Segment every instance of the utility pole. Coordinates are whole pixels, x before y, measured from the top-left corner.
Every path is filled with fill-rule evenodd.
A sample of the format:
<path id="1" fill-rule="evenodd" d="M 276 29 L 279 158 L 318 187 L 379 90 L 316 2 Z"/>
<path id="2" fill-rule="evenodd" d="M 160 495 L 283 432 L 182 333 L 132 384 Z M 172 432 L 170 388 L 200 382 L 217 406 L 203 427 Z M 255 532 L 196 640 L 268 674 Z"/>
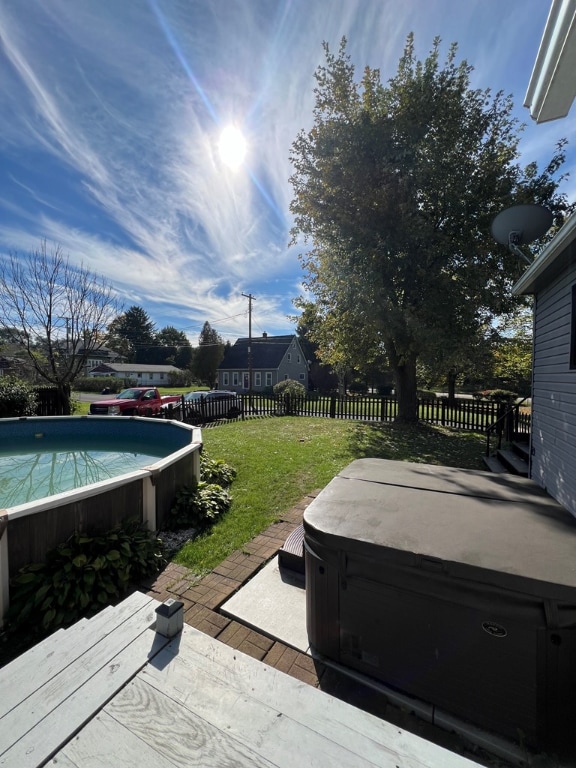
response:
<path id="1" fill-rule="evenodd" d="M 249 334 L 248 339 L 248 361 L 249 391 L 250 397 L 252 392 L 252 377 L 253 373 L 252 368 L 252 302 L 255 298 L 251 293 L 247 294 L 243 293 L 241 295 L 248 299 Z"/>

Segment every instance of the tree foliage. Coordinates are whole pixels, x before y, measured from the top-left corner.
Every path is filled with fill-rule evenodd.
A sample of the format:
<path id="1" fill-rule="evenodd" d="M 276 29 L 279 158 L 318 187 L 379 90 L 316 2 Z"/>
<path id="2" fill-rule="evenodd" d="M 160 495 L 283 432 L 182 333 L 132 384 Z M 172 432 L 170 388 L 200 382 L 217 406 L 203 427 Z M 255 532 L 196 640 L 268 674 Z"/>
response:
<path id="1" fill-rule="evenodd" d="M 440 39 L 436 39 L 426 60 L 416 59 L 413 37 L 409 36 L 395 76 L 383 86 L 379 71 L 368 67 L 358 83 L 343 39 L 337 56 L 324 44 L 326 63 L 316 71 L 314 123 L 310 131 L 300 133 L 292 145 L 294 242 L 301 237 L 312 246 L 301 258 L 306 275 L 305 286 L 314 297 L 320 322 L 314 334 L 324 361 L 359 368 L 385 355 L 394 371 L 400 420 L 417 420 L 416 363 L 427 350 L 454 342 L 462 352 L 494 316 L 511 311 L 515 303 L 510 290 L 523 266 L 516 257 L 492 240 L 489 227 L 495 215 L 510 205 L 525 202 L 547 203 L 559 223 L 567 202 L 557 191 L 556 174 L 565 157 L 561 144 L 546 168 L 541 173 L 533 162 L 523 170 L 517 162 L 520 129 L 513 115 L 511 97 L 470 88 L 471 67 L 465 62 L 456 64 L 457 45 L 451 45 L 445 63 L 440 66 Z"/>
<path id="2" fill-rule="evenodd" d="M 195 352 L 193 364 L 193 372 L 198 380 L 207 386 L 212 387 L 216 380 L 218 367 L 223 358 L 225 349 L 225 344 L 223 339 L 217 331 L 211 327 L 210 323 L 206 321 L 199 335 L 199 345 Z"/>
<path id="3" fill-rule="evenodd" d="M 83 267 L 73 267 L 59 245 L 49 249 L 44 240 L 39 249 L 26 255 L 11 254 L 0 262 L 0 327 L 8 331 L 13 342 L 27 356 L 37 376 L 58 388 L 61 413 L 70 414 L 70 386 L 82 371 L 91 352 L 102 345 L 102 335 L 110 320 L 118 311 L 118 302 L 111 287 L 100 277 Z"/>
<path id="4" fill-rule="evenodd" d="M 122 354 L 131 362 L 144 362 L 140 357 L 150 348 L 154 346 L 156 330 L 153 322 L 143 308 L 133 305 L 126 311 L 118 316 L 110 323 L 107 333 L 107 344 L 116 351 Z"/>

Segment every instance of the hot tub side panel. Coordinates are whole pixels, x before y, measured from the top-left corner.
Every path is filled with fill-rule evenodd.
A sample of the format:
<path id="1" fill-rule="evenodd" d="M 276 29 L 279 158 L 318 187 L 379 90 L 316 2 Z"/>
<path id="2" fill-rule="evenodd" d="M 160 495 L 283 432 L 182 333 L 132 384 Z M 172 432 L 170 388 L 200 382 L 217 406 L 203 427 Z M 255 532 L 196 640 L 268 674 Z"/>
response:
<path id="1" fill-rule="evenodd" d="M 363 541 L 351 541 L 316 527 L 305 519 L 307 629 L 311 646 L 318 654 L 430 704 L 444 712 L 515 741 L 519 739 L 538 749 L 561 750 L 571 755 L 576 747 L 571 713 L 576 710 L 576 592 L 556 587 L 558 597 L 542 596 L 537 587 L 522 592 L 465 578 L 451 563 Z"/>
<path id="2" fill-rule="evenodd" d="M 18 570 L 28 564 L 44 562 L 48 552 L 67 540 L 75 531 L 84 532 L 89 534 L 107 531 L 128 518 L 143 520 L 143 492 L 142 479 L 137 479 L 129 483 L 71 503 L 60 505 L 34 513 L 8 520 L 8 539 L 9 573 L 11 578 Z"/>

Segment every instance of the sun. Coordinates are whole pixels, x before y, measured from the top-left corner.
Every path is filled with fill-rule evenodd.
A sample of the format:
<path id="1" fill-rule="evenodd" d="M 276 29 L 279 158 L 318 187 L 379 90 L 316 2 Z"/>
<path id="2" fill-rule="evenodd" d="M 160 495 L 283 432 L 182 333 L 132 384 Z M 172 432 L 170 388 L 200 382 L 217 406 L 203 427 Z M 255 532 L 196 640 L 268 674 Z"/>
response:
<path id="1" fill-rule="evenodd" d="M 219 153 L 222 161 L 228 166 L 233 169 L 238 168 L 244 161 L 247 151 L 247 144 L 240 130 L 234 126 L 227 126 L 221 133 L 218 145 Z"/>

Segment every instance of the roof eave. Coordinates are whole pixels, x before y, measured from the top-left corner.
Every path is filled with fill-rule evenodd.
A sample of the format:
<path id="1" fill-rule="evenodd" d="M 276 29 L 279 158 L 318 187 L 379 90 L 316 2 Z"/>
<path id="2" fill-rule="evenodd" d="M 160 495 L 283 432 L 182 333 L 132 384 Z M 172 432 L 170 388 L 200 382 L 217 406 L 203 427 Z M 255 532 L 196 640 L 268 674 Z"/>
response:
<path id="1" fill-rule="evenodd" d="M 534 294 L 546 280 L 545 275 L 552 273 L 559 262 L 561 257 L 576 240 L 576 215 L 572 215 L 550 242 L 532 263 L 513 287 L 512 292 L 516 295 L 525 295 Z"/>
<path id="2" fill-rule="evenodd" d="M 558 119 L 567 115 L 576 96 L 576 80 L 573 74 L 576 69 L 576 0 L 553 0 L 544 31 L 524 102 L 524 106 L 529 108 L 531 116 L 537 123 Z"/>

